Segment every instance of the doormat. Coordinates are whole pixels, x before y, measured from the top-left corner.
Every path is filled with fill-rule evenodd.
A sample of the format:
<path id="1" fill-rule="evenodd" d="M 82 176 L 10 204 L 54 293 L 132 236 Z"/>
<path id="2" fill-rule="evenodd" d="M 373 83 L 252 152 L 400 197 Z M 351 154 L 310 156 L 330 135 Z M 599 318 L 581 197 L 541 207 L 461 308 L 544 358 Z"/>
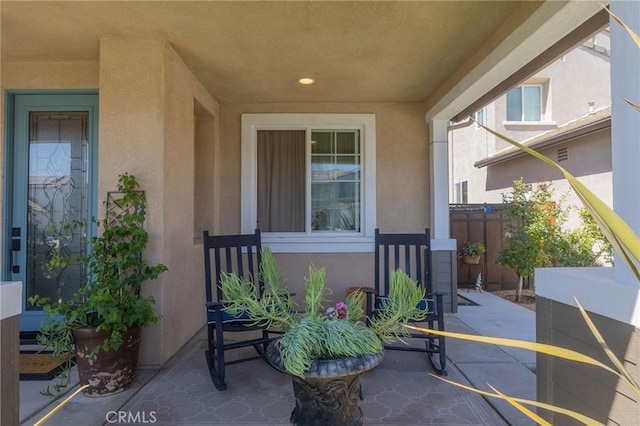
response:
<path id="1" fill-rule="evenodd" d="M 28 381 L 45 381 L 52 380 L 62 372 L 64 368 L 66 359 L 75 357 L 71 354 L 54 358 L 50 352 L 25 352 L 19 353 L 19 380 Z M 74 361 L 72 358 L 72 366 Z"/>
<path id="2" fill-rule="evenodd" d="M 465 297 L 458 294 L 457 296 L 458 304 L 458 305 L 467 306 L 479 306 L 479 304 Z"/>

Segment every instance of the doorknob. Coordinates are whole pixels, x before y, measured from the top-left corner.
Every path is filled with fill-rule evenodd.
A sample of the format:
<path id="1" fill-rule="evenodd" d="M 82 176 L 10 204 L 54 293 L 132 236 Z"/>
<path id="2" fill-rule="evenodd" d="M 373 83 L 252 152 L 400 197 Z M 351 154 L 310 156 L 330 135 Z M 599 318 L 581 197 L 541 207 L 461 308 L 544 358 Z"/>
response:
<path id="1" fill-rule="evenodd" d="M 20 272 L 20 267 L 17 263 L 16 259 L 16 255 L 15 253 L 21 250 L 21 227 L 12 227 L 11 244 L 11 249 L 12 253 L 11 258 L 11 269 L 12 273 L 16 274 Z"/>

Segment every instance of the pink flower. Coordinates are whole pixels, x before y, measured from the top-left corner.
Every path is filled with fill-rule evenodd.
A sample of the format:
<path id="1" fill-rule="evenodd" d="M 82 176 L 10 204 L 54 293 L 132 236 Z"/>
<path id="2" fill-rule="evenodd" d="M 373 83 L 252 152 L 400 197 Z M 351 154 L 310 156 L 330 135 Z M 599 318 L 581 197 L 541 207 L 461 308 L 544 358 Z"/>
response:
<path id="1" fill-rule="evenodd" d="M 345 303 L 343 302 L 339 302 L 335 304 L 337 312 L 338 319 L 346 319 L 347 313 L 347 307 Z"/>
<path id="2" fill-rule="evenodd" d="M 509 232 L 506 232 L 504 235 L 505 238 L 511 238 L 512 236 L 513 235 Z"/>

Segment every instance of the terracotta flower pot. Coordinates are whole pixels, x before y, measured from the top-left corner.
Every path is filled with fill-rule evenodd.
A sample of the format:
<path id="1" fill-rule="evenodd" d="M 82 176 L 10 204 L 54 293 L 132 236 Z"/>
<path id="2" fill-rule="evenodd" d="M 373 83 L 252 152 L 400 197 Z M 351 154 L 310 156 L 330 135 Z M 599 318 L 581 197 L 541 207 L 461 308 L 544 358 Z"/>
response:
<path id="1" fill-rule="evenodd" d="M 464 255 L 463 260 L 464 263 L 467 264 L 479 264 L 480 260 L 480 256 L 475 256 L 475 257 L 467 255 Z"/>
<path id="2" fill-rule="evenodd" d="M 141 327 L 136 327 L 126 332 L 123 336 L 123 343 L 117 350 L 99 351 L 93 357 L 89 356 L 93 349 L 101 345 L 109 334 L 105 331 L 96 332 L 95 328 L 83 327 L 72 331 L 76 347 L 76 359 L 81 385 L 87 384 L 91 385 L 84 390 L 84 394 L 91 397 L 108 396 L 126 390 L 136 379 L 138 359 Z"/>

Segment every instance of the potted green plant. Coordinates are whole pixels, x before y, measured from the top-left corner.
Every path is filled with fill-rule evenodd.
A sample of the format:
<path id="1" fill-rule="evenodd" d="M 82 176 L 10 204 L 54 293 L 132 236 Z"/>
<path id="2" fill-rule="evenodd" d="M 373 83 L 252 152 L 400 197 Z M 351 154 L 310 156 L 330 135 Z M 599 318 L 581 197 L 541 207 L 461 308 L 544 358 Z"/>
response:
<path id="1" fill-rule="evenodd" d="M 420 302 L 425 296 L 424 289 L 402 271 L 393 272 L 391 289 L 388 298 L 384 299 L 375 316 L 362 320 L 364 316 L 363 308 L 364 294 L 360 291 L 352 291 L 345 300 L 325 309 L 326 300 L 331 291 L 324 286 L 325 270 L 311 265 L 304 289 L 304 309 L 299 311 L 295 309 L 290 293 L 282 287 L 282 276 L 269 249 L 263 249 L 260 278 L 264 283 L 264 292 L 260 298 L 254 285 L 233 274 L 224 274 L 221 284 L 225 297 L 227 313 L 233 315 L 249 315 L 258 324 L 281 331 L 283 336 L 268 346 L 266 357 L 274 367 L 291 375 L 296 396 L 296 405 L 291 415 L 292 424 L 362 424 L 362 410 L 357 406 L 360 393 L 359 375 L 375 366 L 382 360 L 384 343 L 403 336 L 406 332 L 400 323 L 423 320 L 428 312 L 426 306 L 420 308 Z"/>
<path id="2" fill-rule="evenodd" d="M 49 316 L 42 324 L 39 336 L 39 344 L 54 349 L 54 355 L 75 352 L 81 384 L 91 384 L 85 391 L 86 396 L 103 396 L 122 391 L 132 384 L 136 377 L 141 328 L 157 322 L 159 318 L 154 311 L 154 298 L 141 296 L 141 283 L 156 278 L 168 268 L 162 264 L 151 266 L 142 256 L 148 240 L 148 235 L 143 226 L 146 214 L 146 198 L 134 176 L 126 173 L 119 176 L 117 196 L 112 198 L 107 206 L 105 219 L 96 223 L 101 230 L 100 236 L 90 238 L 88 255 L 72 259 L 65 256 L 56 246 L 52 249 L 49 268 L 55 270 L 64 269 L 70 262 L 83 261 L 89 270 L 86 285 L 82 287 L 68 300 L 52 303 L 49 299 L 36 296 L 29 299 L 32 304 L 42 306 Z M 86 226 L 81 221 L 67 226 Z"/>
<path id="3" fill-rule="evenodd" d="M 481 256 L 486 252 L 486 248 L 483 243 L 479 242 L 466 242 L 463 246 L 461 250 L 461 256 L 464 263 L 473 264 L 478 264 Z"/>

